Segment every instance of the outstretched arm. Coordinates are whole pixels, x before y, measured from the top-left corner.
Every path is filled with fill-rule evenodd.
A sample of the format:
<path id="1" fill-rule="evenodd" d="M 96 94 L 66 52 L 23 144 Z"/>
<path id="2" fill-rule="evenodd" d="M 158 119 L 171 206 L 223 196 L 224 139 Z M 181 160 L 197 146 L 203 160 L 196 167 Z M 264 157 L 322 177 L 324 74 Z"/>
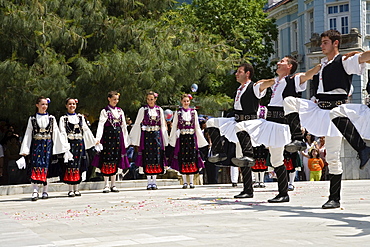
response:
<path id="1" fill-rule="evenodd" d="M 259 89 L 260 91 L 261 92 L 266 89 L 270 87 L 275 83 L 275 79 L 273 78 L 271 79 L 265 79 L 257 81 L 256 84 L 261 84 Z"/>
<path id="2" fill-rule="evenodd" d="M 308 80 L 312 79 L 314 75 L 318 73 L 320 71 L 321 65 L 322 64 L 317 64 L 317 65 L 309 70 L 305 73 L 302 73 L 300 77 L 300 84 L 302 84 L 306 82 Z"/>
<path id="3" fill-rule="evenodd" d="M 359 59 L 359 63 L 363 63 L 365 62 L 370 63 L 370 51 L 365 51 L 367 52 L 363 52 L 360 56 Z"/>
<path id="4" fill-rule="evenodd" d="M 369 53 L 370 51 L 365 51 L 367 52 L 363 52 L 360 56 L 359 59 L 359 63 L 362 63 L 367 62 L 365 63 L 370 63 L 370 55 Z M 343 55 L 344 57 L 344 61 L 353 56 L 362 52 L 354 51 L 353 51 L 348 53 L 347 53 Z"/>

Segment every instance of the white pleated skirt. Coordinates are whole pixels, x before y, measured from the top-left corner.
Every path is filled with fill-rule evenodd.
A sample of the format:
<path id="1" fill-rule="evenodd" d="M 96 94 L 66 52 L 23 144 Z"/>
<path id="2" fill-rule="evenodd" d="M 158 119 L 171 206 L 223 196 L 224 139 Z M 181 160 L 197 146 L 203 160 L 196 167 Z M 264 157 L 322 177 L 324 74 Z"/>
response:
<path id="1" fill-rule="evenodd" d="M 263 144 L 267 147 L 277 148 L 278 147 L 283 147 L 290 142 L 291 136 L 290 130 L 288 125 L 267 121 L 265 119 L 247 120 L 249 121 L 236 122 L 234 118 L 213 118 L 207 121 L 207 127 L 215 127 L 220 129 L 220 134 L 226 137 L 230 142 L 237 143 L 239 142 L 236 133 L 240 131 L 246 131 L 250 135 L 253 146 L 259 146 Z"/>

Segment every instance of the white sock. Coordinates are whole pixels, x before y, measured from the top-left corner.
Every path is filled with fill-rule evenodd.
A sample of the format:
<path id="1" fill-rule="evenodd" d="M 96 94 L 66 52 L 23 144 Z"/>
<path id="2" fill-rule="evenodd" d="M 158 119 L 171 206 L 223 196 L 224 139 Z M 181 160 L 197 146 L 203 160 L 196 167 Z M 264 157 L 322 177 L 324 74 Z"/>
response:
<path id="1" fill-rule="evenodd" d="M 183 180 L 183 184 L 187 183 L 187 175 L 182 175 Z"/>
<path id="2" fill-rule="evenodd" d="M 112 177 L 111 175 L 111 187 L 114 187 L 115 186 L 116 176 L 117 175 L 113 175 Z"/>
<path id="3" fill-rule="evenodd" d="M 73 191 L 79 191 L 78 186 L 78 184 L 74 185 L 73 186 Z"/>
<path id="4" fill-rule="evenodd" d="M 109 176 L 104 176 L 105 186 L 105 187 L 109 187 Z"/>
<path id="5" fill-rule="evenodd" d="M 73 191 L 73 185 L 69 185 L 69 191 Z"/>
<path id="6" fill-rule="evenodd" d="M 253 172 L 253 173 L 255 180 L 256 183 L 260 182 L 259 173 L 260 172 Z"/>
<path id="7" fill-rule="evenodd" d="M 35 183 L 32 183 L 33 188 L 33 192 L 34 192 L 38 193 L 39 189 L 39 185 Z"/>
<path id="8" fill-rule="evenodd" d="M 148 175 L 150 176 L 147 176 L 147 177 L 148 183 L 147 181 L 148 185 L 151 185 L 152 183 L 152 176 Z"/>
<path id="9" fill-rule="evenodd" d="M 261 171 L 263 172 L 259 172 L 259 182 L 264 183 L 264 179 L 265 171 Z"/>
<path id="10" fill-rule="evenodd" d="M 156 184 L 156 179 L 157 175 L 154 175 L 152 176 L 153 184 Z"/>
<path id="11" fill-rule="evenodd" d="M 289 184 L 292 184 L 293 185 L 296 173 L 296 171 L 295 171 L 291 173 L 289 173 Z"/>
<path id="12" fill-rule="evenodd" d="M 48 189 L 48 185 L 44 185 L 43 188 L 43 194 L 44 192 L 47 193 Z"/>
<path id="13" fill-rule="evenodd" d="M 190 183 L 188 184 L 193 184 L 194 182 L 194 174 L 193 174 L 189 175 L 189 177 Z"/>

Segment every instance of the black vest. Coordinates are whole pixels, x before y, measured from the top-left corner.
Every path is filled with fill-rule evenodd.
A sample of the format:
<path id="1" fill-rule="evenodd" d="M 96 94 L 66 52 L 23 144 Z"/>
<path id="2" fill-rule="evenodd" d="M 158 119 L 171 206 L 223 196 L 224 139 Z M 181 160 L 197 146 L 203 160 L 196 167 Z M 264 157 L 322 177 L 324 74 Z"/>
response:
<path id="1" fill-rule="evenodd" d="M 245 91 L 240 98 L 241 101 L 242 111 L 234 109 L 235 114 L 252 115 L 256 115 L 259 107 L 260 99 L 257 98 L 254 93 L 253 86 L 254 82 L 250 82 Z M 235 100 L 236 94 L 236 93 L 235 93 L 234 98 Z"/>
<path id="2" fill-rule="evenodd" d="M 352 84 L 352 75 L 348 75 L 344 69 L 342 61 L 342 56 L 340 53 L 333 61 L 333 62 L 324 67 L 323 72 L 322 72 L 324 92 L 328 92 L 339 88 L 345 90 L 347 94 L 349 93 L 351 84 Z M 317 97 L 317 93 L 319 82 L 319 74 L 318 74 L 314 76 L 312 83 L 314 89 L 315 95 L 315 97 L 319 98 L 321 97 Z"/>
<path id="3" fill-rule="evenodd" d="M 300 92 L 296 92 L 295 81 L 295 77 L 291 78 L 292 76 L 293 75 L 289 75 L 285 77 L 286 85 L 286 86 L 282 94 L 283 98 L 290 96 L 301 98 L 302 97 L 302 93 Z"/>

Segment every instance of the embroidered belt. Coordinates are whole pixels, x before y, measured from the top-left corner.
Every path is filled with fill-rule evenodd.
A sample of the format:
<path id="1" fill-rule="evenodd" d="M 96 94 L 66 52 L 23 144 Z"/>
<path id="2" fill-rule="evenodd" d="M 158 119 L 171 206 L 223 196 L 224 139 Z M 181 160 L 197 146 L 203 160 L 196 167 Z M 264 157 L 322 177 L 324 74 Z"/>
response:
<path id="1" fill-rule="evenodd" d="M 346 100 L 337 100 L 335 101 L 319 101 L 318 104 L 319 108 L 324 109 L 331 109 L 338 106 L 346 103 Z"/>
<path id="2" fill-rule="evenodd" d="M 194 134 L 195 132 L 195 130 L 193 129 L 181 129 L 180 132 L 181 135 L 190 134 Z"/>
<path id="3" fill-rule="evenodd" d="M 154 131 L 159 131 L 160 129 L 160 127 L 158 126 L 143 126 L 141 127 L 143 131 L 149 131 L 147 132 Z"/>
<path id="4" fill-rule="evenodd" d="M 80 134 L 71 134 L 71 133 L 67 135 L 67 138 L 71 140 L 82 140 L 83 138 L 82 134 L 78 133 Z"/>
<path id="5" fill-rule="evenodd" d="M 238 121 L 252 120 L 257 119 L 257 115 L 249 115 L 235 114 L 235 120 Z"/>
<path id="6" fill-rule="evenodd" d="M 35 134 L 33 137 L 33 139 L 38 140 L 44 140 L 51 139 L 51 134 Z"/>
<path id="7" fill-rule="evenodd" d="M 284 111 L 268 110 L 267 115 L 268 119 L 269 118 L 284 119 Z"/>

